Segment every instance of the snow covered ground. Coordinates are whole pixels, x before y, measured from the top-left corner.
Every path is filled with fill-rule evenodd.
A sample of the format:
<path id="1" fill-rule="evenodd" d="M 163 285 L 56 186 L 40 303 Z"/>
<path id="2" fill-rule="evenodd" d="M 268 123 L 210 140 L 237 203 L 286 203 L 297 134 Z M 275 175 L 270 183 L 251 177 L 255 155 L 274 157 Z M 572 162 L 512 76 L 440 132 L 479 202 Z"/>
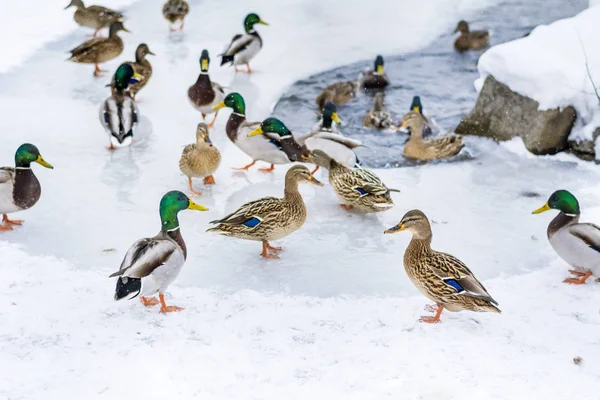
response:
<path id="1" fill-rule="evenodd" d="M 182 231 L 190 249 L 187 265 L 168 295 L 171 302 L 187 309 L 180 314 L 164 316 L 135 302 L 112 302 L 114 282 L 106 277 L 117 268 L 127 247 L 137 238 L 155 234 L 159 227 L 156 203 L 167 189 L 187 189 L 176 165 L 183 145 L 192 141 L 199 116 L 188 104 L 184 91 L 197 77 L 199 52 L 207 47 L 212 55 L 211 78 L 244 95 L 251 119 L 265 118 L 285 86 L 316 71 L 373 56 L 411 51 L 451 31 L 459 18 L 470 19 L 493 0 L 438 0 L 434 8 L 427 2 L 389 1 L 384 14 L 357 1 L 294 1 L 281 4 L 272 0 L 252 1 L 242 10 L 234 0 L 206 3 L 194 0 L 185 33 L 170 35 L 160 13 L 161 1 L 149 0 L 126 7 L 131 35 L 122 34 L 127 46 L 123 56 L 105 66 L 112 71 L 122 61 L 132 59 L 135 46 L 143 40 L 155 53 L 153 78 L 138 98 L 144 119 L 138 144 L 110 155 L 96 114 L 110 78 L 93 79 L 91 67 L 65 62 L 66 52 L 84 39 L 88 31 L 79 28 L 65 36 L 48 28 L 55 39 L 39 38 L 28 51 L 34 57 L 16 56 L 0 79 L 1 160 L 8 165 L 17 146 L 26 140 L 36 144 L 55 170 L 35 170 L 43 185 L 42 200 L 31 210 L 21 213 L 26 225 L 2 236 L 0 243 L 0 398 L 19 399 L 249 398 L 450 399 L 595 399 L 600 378 L 599 295 L 596 284 L 572 288 L 561 283 L 567 267 L 554 255 L 544 236 L 549 217 L 530 215 L 558 185 L 577 193 L 586 219 L 600 221 L 596 168 L 567 157 L 526 157 L 517 143 L 480 142 L 481 153 L 474 161 L 377 171 L 388 185 L 403 190 L 394 198 L 398 207 L 381 215 L 361 216 L 340 211 L 330 188 L 302 187 L 310 216 L 303 229 L 280 242 L 285 248 L 281 261 L 260 260 L 259 245 L 204 233 L 207 222 L 260 195 L 281 195 L 284 166 L 268 177 L 260 172 L 232 173 L 230 168 L 249 161 L 224 137 L 225 112 L 211 135 L 225 157 L 215 181 L 196 201 L 211 208 L 207 213 L 182 212 Z M 411 208 L 422 208 L 434 222 L 434 246 L 461 257 L 483 281 L 503 309 L 502 315 L 446 313 L 440 325 L 424 326 L 416 322 L 426 301 L 409 283 L 401 266 L 408 235 L 385 236 L 381 233 Z M 217 53 L 241 25 L 247 10 L 254 10 L 272 25 L 259 29 L 266 45 L 253 65 L 258 71 L 250 76 L 218 68 Z M 584 359 L 580 366 L 571 361 L 576 355 Z"/>

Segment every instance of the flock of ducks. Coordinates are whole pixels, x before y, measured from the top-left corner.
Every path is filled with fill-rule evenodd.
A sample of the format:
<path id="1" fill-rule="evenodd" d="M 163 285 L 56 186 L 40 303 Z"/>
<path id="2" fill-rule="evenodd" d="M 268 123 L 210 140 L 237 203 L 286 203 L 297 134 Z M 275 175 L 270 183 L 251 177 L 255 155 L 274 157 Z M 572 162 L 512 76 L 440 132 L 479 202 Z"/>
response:
<path id="1" fill-rule="evenodd" d="M 312 173 L 305 165 L 295 164 L 286 172 L 282 198 L 266 197 L 244 204 L 230 214 L 210 222 L 214 226 L 206 231 L 235 238 L 256 241 L 262 244 L 261 257 L 275 260 L 283 249 L 270 244 L 299 230 L 306 221 L 307 211 L 298 187 L 302 181 L 323 186 L 313 175 L 318 168 L 327 169 L 330 186 L 339 199 L 343 209 L 363 213 L 382 212 L 394 206 L 391 194 L 399 190 L 388 187 L 374 172 L 361 168 L 353 149 L 361 145 L 360 141 L 345 137 L 340 130 L 341 121 L 336 108 L 354 98 L 359 90 L 375 91 L 373 109 L 365 116 L 364 125 L 380 129 L 395 127 L 384 108 L 382 95 L 390 82 L 385 74 L 383 57 L 377 55 L 373 69 L 364 70 L 356 81 L 338 82 L 329 85 L 315 99 L 322 116 L 307 135 L 295 136 L 280 119 L 272 118 L 253 122 L 246 120 L 246 106 L 242 95 L 236 92 L 225 95 L 225 89 L 209 77 L 210 58 L 207 50 L 203 50 L 199 60 L 200 71 L 197 81 L 188 88 L 188 99 L 204 120 L 208 114 L 215 114 L 211 123 L 199 122 L 196 131 L 196 141 L 183 149 L 179 164 L 181 172 L 187 177 L 191 195 L 202 195 L 193 187 L 193 179 L 203 179 L 204 185 L 216 184 L 213 175 L 221 163 L 221 154 L 210 138 L 210 130 L 222 108 L 232 109 L 225 127 L 226 136 L 253 161 L 237 170 L 247 170 L 258 161 L 268 162 L 271 167 L 260 169 L 266 173 L 273 171 L 276 165 L 300 162 L 316 165 Z M 432 231 L 428 217 L 417 209 L 406 213 L 398 224 L 386 230 L 385 235 L 409 230 L 412 239 L 404 254 L 404 266 L 409 277 L 419 290 L 437 305 L 429 308 L 435 315 L 421 318 L 421 322 L 434 323 L 439 321 L 442 310 L 500 312 L 496 302 L 465 264 L 452 255 L 431 249 Z M 177 189 L 165 194 L 158 205 L 162 228 L 156 236 L 137 240 L 126 253 L 119 270 L 110 276 L 117 277 L 115 300 L 139 297 L 145 306 L 161 305 L 161 312 L 181 311 L 180 307 L 166 305 L 164 292 L 178 275 L 187 257 L 187 248 L 180 231 L 178 213 L 184 210 L 208 211 Z M 572 193 L 562 190 L 554 193 L 545 205 L 533 213 L 556 209 L 560 213 L 548 226 L 548 237 L 553 248 L 574 269 L 567 283 L 582 284 L 592 275 L 600 276 L 600 228 L 592 224 L 579 223 L 579 205 Z M 146 44 L 139 44 L 134 61 L 120 64 L 110 83 L 111 96 L 100 106 L 100 120 L 108 133 L 111 150 L 132 144 L 138 113 L 135 97 L 152 76 L 152 67 L 145 57 L 153 54 Z M 7 214 L 30 208 L 40 199 L 41 187 L 31 168 L 33 162 L 52 169 L 34 145 L 22 144 L 15 153 L 15 167 L 0 168 L 0 212 L 3 216 L 0 231 L 9 231 L 24 221 L 10 220 Z M 125 31 L 123 14 L 98 6 L 85 7 L 81 0 L 72 0 L 69 6 L 76 6 L 75 21 L 81 25 L 95 29 L 95 36 L 105 27 L 109 28 L 108 38 L 94 37 L 72 51 L 72 61 L 95 64 L 94 75 L 101 74 L 99 64 L 121 54 L 124 45 L 117 32 Z M 416 96 L 399 126 L 411 132 L 404 151 L 406 157 L 423 160 L 446 158 L 456 155 L 464 145 L 463 138 L 453 135 L 423 138 L 430 130 L 420 99 Z M 245 65 L 248 73 L 252 72 L 249 63 L 262 47 L 262 40 L 254 28 L 257 24 L 267 25 L 257 14 L 251 13 L 244 20 L 245 34 L 235 35 L 221 56 L 221 64 Z M 462 32 L 455 45 L 458 50 L 480 48 L 490 36 L 478 31 L 470 33 L 467 23 L 461 20 L 456 30 Z M 182 0 L 170 0 L 163 6 L 163 14 L 172 26 L 178 22 L 181 30 L 190 7 Z"/>

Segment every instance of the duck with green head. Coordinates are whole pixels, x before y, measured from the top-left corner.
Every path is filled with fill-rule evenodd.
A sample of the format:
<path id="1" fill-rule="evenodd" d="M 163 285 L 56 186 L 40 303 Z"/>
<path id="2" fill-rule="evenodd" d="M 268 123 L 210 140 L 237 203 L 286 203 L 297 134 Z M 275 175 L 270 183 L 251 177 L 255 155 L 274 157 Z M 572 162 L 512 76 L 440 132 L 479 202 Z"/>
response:
<path id="1" fill-rule="evenodd" d="M 151 64 L 146 58 L 147 55 L 155 55 L 149 48 L 147 44 L 141 43 L 137 48 L 135 54 L 135 61 L 126 62 L 133 67 L 134 71 L 138 74 L 139 77 L 130 82 L 126 89 L 133 99 L 135 100 L 137 94 L 148 82 L 152 75 L 153 69 Z M 115 77 L 114 75 L 110 85 L 112 90 L 116 90 L 115 81 Z"/>
<path id="2" fill-rule="evenodd" d="M 200 73 L 195 84 L 189 87 L 188 92 L 188 98 L 195 109 L 201 112 L 203 119 L 209 114 L 214 113 L 213 121 L 207 126 L 212 127 L 216 120 L 218 113 L 218 109 L 213 108 L 218 104 L 222 102 L 224 98 L 224 89 L 220 84 L 211 81 L 208 71 L 209 71 L 210 60 L 208 51 L 204 49 L 201 54 L 199 62 L 200 66 Z"/>
<path id="3" fill-rule="evenodd" d="M 262 39 L 254 27 L 258 24 L 269 25 L 264 21 L 255 13 L 251 13 L 246 16 L 244 22 L 245 34 L 236 34 L 233 38 L 225 51 L 220 56 L 222 57 L 221 66 L 228 63 L 235 66 L 236 72 L 239 72 L 237 65 L 246 65 L 248 74 L 252 72 L 249 63 L 257 54 L 262 47 L 263 43 Z"/>
<path id="4" fill-rule="evenodd" d="M 23 220 L 10 220 L 7 214 L 31 208 L 37 203 L 41 195 L 41 186 L 31 167 L 31 163 L 36 163 L 52 170 L 53 166 L 46 162 L 41 155 L 37 147 L 28 143 L 24 143 L 18 148 L 15 154 L 15 167 L 0 167 L 0 214 L 2 214 L 2 225 L 0 225 L 0 231 L 8 231 L 12 230 L 14 225 L 22 225 Z"/>
<path id="5" fill-rule="evenodd" d="M 159 211 L 161 222 L 161 230 L 157 235 L 151 238 L 144 238 L 137 241 L 130 247 L 125 256 L 118 271 L 110 275 L 110 277 L 118 277 L 114 300 L 130 299 L 140 296 L 141 302 L 146 306 L 152 306 L 160 304 L 162 313 L 184 310 L 176 306 L 166 306 L 164 294 L 169 285 L 174 281 L 179 274 L 187 258 L 187 248 L 180 231 L 178 213 L 183 210 L 189 210 L 208 211 L 205 207 L 195 203 L 180 191 L 170 191 L 163 196 L 160 202 Z M 153 297 L 157 292 L 159 296 L 159 300 Z"/>
<path id="6" fill-rule="evenodd" d="M 428 117 L 424 113 L 422 104 L 420 96 L 414 96 L 411 103 L 409 111 L 413 111 L 419 113 L 422 117 L 425 123 L 425 125 L 422 136 L 425 137 L 429 136 L 433 133 L 432 129 L 431 124 Z M 410 131 L 407 129 L 401 129 L 403 131 L 410 134 Z"/>
<path id="7" fill-rule="evenodd" d="M 547 236 L 552 247 L 559 256 L 573 268 L 568 271 L 576 277 L 564 279 L 564 283 L 577 284 L 583 284 L 592 275 L 600 278 L 600 227 L 591 223 L 580 223 L 580 209 L 579 202 L 573 194 L 566 190 L 556 190 L 544 205 L 531 213 L 538 214 L 552 210 L 559 211 L 558 215 L 549 223 L 547 230 Z"/>
<path id="8" fill-rule="evenodd" d="M 382 56 L 378 55 L 374 62 L 374 70 L 366 69 L 359 77 L 360 87 L 367 89 L 383 89 L 389 85 L 389 81 L 384 71 L 384 61 Z"/>

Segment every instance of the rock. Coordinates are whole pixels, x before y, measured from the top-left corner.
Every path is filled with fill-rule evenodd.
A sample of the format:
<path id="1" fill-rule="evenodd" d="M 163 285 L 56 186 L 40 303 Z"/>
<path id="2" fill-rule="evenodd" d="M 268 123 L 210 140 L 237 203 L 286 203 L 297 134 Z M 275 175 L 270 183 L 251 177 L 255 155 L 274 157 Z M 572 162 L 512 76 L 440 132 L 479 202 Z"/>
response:
<path id="1" fill-rule="evenodd" d="M 575 109 L 569 106 L 561 110 L 557 108 L 543 111 L 538 111 L 539 103 L 532 99 L 514 92 L 508 87 L 491 76 L 487 76 L 475 106 L 471 113 L 463 118 L 455 130 L 456 133 L 489 137 L 499 141 L 509 140 L 515 137 L 521 137 L 527 149 L 535 154 L 554 154 L 568 147 L 568 137 L 576 117 Z"/>
<path id="2" fill-rule="evenodd" d="M 575 155 L 584 160 L 588 161 L 592 161 L 596 159 L 595 142 L 599 135 L 600 137 L 600 128 L 596 128 L 592 135 L 592 140 L 583 140 L 579 141 L 575 140 L 569 140 L 568 144 L 571 150 Z"/>

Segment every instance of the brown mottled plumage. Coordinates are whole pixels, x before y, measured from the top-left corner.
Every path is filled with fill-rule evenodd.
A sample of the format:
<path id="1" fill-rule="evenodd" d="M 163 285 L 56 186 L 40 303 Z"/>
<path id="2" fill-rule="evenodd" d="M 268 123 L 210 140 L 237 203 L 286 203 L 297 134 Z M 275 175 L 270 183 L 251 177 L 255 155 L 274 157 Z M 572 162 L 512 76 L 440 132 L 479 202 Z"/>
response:
<path id="1" fill-rule="evenodd" d="M 178 30 L 182 30 L 184 26 L 184 20 L 185 16 L 189 13 L 189 6 L 187 2 L 183 0 L 168 0 L 164 5 L 162 11 L 164 17 L 173 25 L 176 21 L 181 21 L 181 24 Z M 169 27 L 171 31 L 175 30 L 171 27 Z"/>
<path id="2" fill-rule="evenodd" d="M 384 98 L 384 92 L 379 92 L 375 94 L 373 101 L 373 107 L 365 116 L 363 120 L 363 126 L 368 127 L 379 129 L 386 129 L 392 127 L 393 123 L 392 117 L 389 112 L 385 109 Z"/>
<path id="3" fill-rule="evenodd" d="M 355 97 L 359 86 L 357 81 L 347 81 L 343 82 L 337 82 L 328 86 L 317 96 L 316 100 L 319 110 L 322 110 L 327 102 L 331 102 L 337 105 L 343 104 Z"/>
<path id="4" fill-rule="evenodd" d="M 425 120 L 419 112 L 415 111 L 411 111 L 404 116 L 401 126 L 409 128 L 411 135 L 404 148 L 404 155 L 408 158 L 423 160 L 430 160 L 448 158 L 458 154 L 464 145 L 463 137 L 455 135 L 448 135 L 430 138 L 424 140 L 422 137 L 425 124 Z"/>
<path id="5" fill-rule="evenodd" d="M 193 189 L 192 182 L 192 178 L 204 178 L 204 184 L 215 184 L 213 174 L 219 166 L 221 161 L 221 155 L 219 151 L 210 140 L 208 126 L 204 123 L 199 123 L 197 127 L 196 138 L 196 143 L 185 146 L 179 162 L 179 166 L 182 173 L 188 177 L 188 181 L 191 192 L 197 194 L 202 194 Z"/>
<path id="6" fill-rule="evenodd" d="M 82 0 L 72 0 L 65 9 L 75 5 L 76 9 L 74 16 L 75 22 L 81 26 L 95 29 L 94 37 L 96 36 L 102 28 L 110 26 L 114 22 L 124 20 L 124 16 L 119 12 L 107 8 L 102 6 L 97 6 L 93 5 L 86 8 Z"/>
<path id="7" fill-rule="evenodd" d="M 454 44 L 455 49 L 460 52 L 465 52 L 471 49 L 480 49 L 489 46 L 489 31 L 470 31 L 468 23 L 463 20 L 458 23 L 455 33 L 461 32 L 460 36 L 456 40 Z"/>
<path id="8" fill-rule="evenodd" d="M 120 21 L 111 23 L 108 38 L 97 38 L 91 39 L 83 43 L 79 46 L 71 50 L 72 56 L 67 60 L 82 63 L 95 64 L 94 76 L 98 76 L 102 71 L 99 69 L 98 64 L 111 60 L 117 57 L 122 53 L 124 46 L 122 39 L 117 35 L 120 30 L 128 32 Z"/>
<path id="9" fill-rule="evenodd" d="M 146 59 L 146 55 L 155 55 L 144 42 L 137 47 L 135 55 L 135 62 L 128 62 L 133 68 L 135 72 L 143 77 L 142 79 L 135 83 L 129 85 L 127 90 L 131 95 L 134 100 L 136 95 L 145 86 L 152 75 L 153 70 L 150 62 Z M 114 87 L 114 76 L 111 85 L 111 87 Z"/>

